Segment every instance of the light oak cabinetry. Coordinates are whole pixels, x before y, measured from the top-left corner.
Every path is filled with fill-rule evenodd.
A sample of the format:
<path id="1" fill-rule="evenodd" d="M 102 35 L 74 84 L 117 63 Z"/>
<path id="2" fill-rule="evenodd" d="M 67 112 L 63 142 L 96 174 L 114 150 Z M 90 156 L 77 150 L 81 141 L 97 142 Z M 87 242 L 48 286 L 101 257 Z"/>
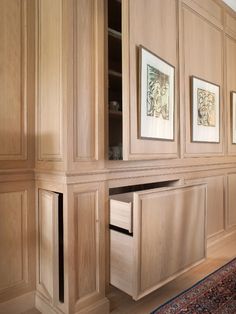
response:
<path id="1" fill-rule="evenodd" d="M 236 185 L 236 174 L 229 174 L 227 180 L 227 189 L 228 193 L 227 197 L 228 203 L 226 218 L 226 224 L 227 228 L 231 228 L 236 225 L 236 209 L 235 211 L 236 201 L 235 191 Z"/>
<path id="2" fill-rule="evenodd" d="M 137 192 L 124 195 L 123 200 L 123 207 L 129 204 L 128 199 L 133 205 L 133 233 L 129 235 L 118 232 L 120 231 L 110 230 L 110 264 L 111 262 L 110 278 L 111 284 L 131 295 L 136 300 L 142 297 L 173 279 L 181 273 L 204 259 L 206 255 L 206 186 L 202 185 L 188 185 L 176 187 L 156 189 Z M 112 215 L 113 208 L 117 201 L 117 198 L 122 199 L 122 194 L 111 197 L 110 210 Z"/>
<path id="3" fill-rule="evenodd" d="M 0 90 L 0 152 L 0 169 L 9 169 L 33 167 L 34 157 L 34 77 L 35 73 L 34 68 L 34 32 L 35 28 L 34 21 L 34 9 L 35 11 L 34 1 L 24 0 L 2 0 L 0 3 Z"/>
<path id="4" fill-rule="evenodd" d="M 34 185 L 32 181 L 24 182 L 1 182 L 0 185 L 0 265 L 0 312 L 4 314 L 4 307 L 2 307 L 2 303 L 8 301 L 8 300 L 30 292 L 35 289 L 35 224 L 34 201 Z"/>
<path id="5" fill-rule="evenodd" d="M 206 177 L 198 179 L 190 180 L 192 179 L 186 180 L 186 183 L 200 183 L 204 182 L 207 186 L 207 211 L 206 215 L 207 225 L 207 237 L 208 239 L 217 235 L 224 231 L 225 223 L 225 215 L 224 211 L 225 205 L 225 180 L 224 176 L 214 176 L 212 177 Z"/>
<path id="6" fill-rule="evenodd" d="M 0 0 L 0 234 L 0 312 L 17 314 L 35 306 L 45 313 L 77 313 L 104 314 L 110 311 L 105 289 L 109 291 L 110 239 L 112 244 L 112 254 L 125 266 L 117 270 L 116 280 L 135 298 L 139 298 L 197 261 L 204 257 L 203 240 L 204 231 L 202 223 L 193 226 L 199 237 L 194 237 L 192 246 L 185 240 L 191 238 L 190 226 L 202 199 L 202 191 L 198 187 L 168 190 L 134 192 L 136 186 L 178 180 L 188 184 L 207 183 L 207 237 L 212 240 L 236 231 L 235 198 L 236 149 L 231 139 L 230 91 L 236 90 L 235 65 L 236 15 L 219 0 Z M 139 44 L 148 49 L 175 67 L 175 90 L 174 141 L 140 139 L 138 135 L 139 93 Z M 190 78 L 192 74 L 220 85 L 220 143 L 195 143 L 191 141 Z M 119 190 L 128 186 L 135 197 L 121 214 L 119 205 L 113 213 L 112 223 L 128 230 L 133 236 L 112 231 L 110 238 L 109 221 L 109 194 L 123 194 Z M 122 112 L 110 112 L 110 122 L 112 133 L 119 127 L 119 142 L 122 134 L 123 160 L 109 161 L 109 147 L 115 145 L 108 136 L 109 104 L 118 88 Z M 57 202 L 63 196 L 63 214 L 60 221 L 63 227 L 63 235 L 58 241 Z M 110 19 L 108 4 L 113 3 L 119 22 Z M 174 231 L 179 243 L 173 247 L 173 235 L 170 230 Z M 109 95 L 109 86 L 114 83 L 116 88 Z M 166 268 L 155 267 L 156 263 L 163 266 L 163 256 Z M 202 213 L 195 218 L 202 222 L 203 217 Z M 177 205 L 173 208 L 170 202 L 171 198 Z M 164 216 L 163 209 L 159 203 L 165 205 L 166 209 Z M 135 277 L 135 286 L 129 284 Z M 58 275 L 61 268 L 65 276 Z M 172 260 L 172 253 L 179 257 Z M 119 253 L 121 242 L 123 255 Z M 113 57 L 108 61 L 109 51 Z M 197 202 L 188 201 L 193 197 Z M 133 250 L 134 255 L 128 255 Z M 159 245 L 160 238 L 163 246 Z"/>
<path id="7" fill-rule="evenodd" d="M 177 120 L 178 110 L 178 97 L 175 97 L 175 111 L 174 118 L 175 124 L 174 132 L 175 134 L 174 141 L 158 141 L 139 138 L 138 122 L 139 118 L 138 113 L 139 109 L 139 84 L 138 80 L 139 72 L 138 67 L 139 53 L 138 48 L 140 44 L 171 64 L 178 70 L 177 54 L 177 29 L 176 25 L 177 1 L 172 1 L 150 0 L 148 4 L 141 0 L 132 0 L 128 1 L 121 1 L 122 10 L 121 19 L 122 61 L 121 59 L 122 69 L 122 93 L 117 100 L 122 102 L 122 123 L 119 124 L 119 133 L 122 133 L 123 160 L 140 160 L 164 158 L 178 158 L 178 124 Z M 112 50 L 111 46 L 119 48 L 120 43 L 115 42 L 108 45 L 108 56 Z M 175 78 L 176 95 L 178 91 L 177 75 Z M 111 73 L 108 72 L 109 82 L 112 82 Z M 116 122 L 112 121 L 113 128 L 109 128 L 112 131 Z M 111 33 L 108 28 L 108 39 Z M 109 90 L 109 100 L 113 100 L 110 97 L 110 87 Z M 162 41 L 162 45 L 158 44 Z M 111 125 L 111 117 L 109 119 Z"/>

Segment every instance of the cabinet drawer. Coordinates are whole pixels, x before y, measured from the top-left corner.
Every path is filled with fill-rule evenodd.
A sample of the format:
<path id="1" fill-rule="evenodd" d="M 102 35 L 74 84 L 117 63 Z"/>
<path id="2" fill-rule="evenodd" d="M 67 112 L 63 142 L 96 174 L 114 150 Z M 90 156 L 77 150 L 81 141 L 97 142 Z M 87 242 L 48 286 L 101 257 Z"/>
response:
<path id="1" fill-rule="evenodd" d="M 133 226 L 132 217 L 132 193 L 128 193 L 124 194 L 119 194 L 115 195 L 110 198 L 110 224 L 117 227 L 127 230 L 131 233 L 132 231 Z"/>
<path id="2" fill-rule="evenodd" d="M 111 224 L 121 227 L 128 230 L 132 230 L 132 236 L 124 234 L 111 230 L 111 248 L 110 252 L 111 256 L 111 284 L 131 295 L 135 300 L 139 299 L 177 277 L 185 271 L 204 260 L 206 253 L 206 184 L 191 184 L 189 185 L 146 190 L 123 194 L 115 195 L 111 197 Z M 132 273 L 127 277 L 127 269 Z"/>

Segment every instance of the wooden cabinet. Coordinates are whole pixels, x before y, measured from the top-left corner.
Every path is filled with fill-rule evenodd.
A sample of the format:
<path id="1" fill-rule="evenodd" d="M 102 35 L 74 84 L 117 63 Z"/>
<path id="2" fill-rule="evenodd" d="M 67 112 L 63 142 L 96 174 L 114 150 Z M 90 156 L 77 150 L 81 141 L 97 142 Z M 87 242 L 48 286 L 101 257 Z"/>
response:
<path id="1" fill-rule="evenodd" d="M 64 270 L 62 267 L 64 263 L 64 256 L 60 253 L 63 248 L 63 238 L 61 238 L 61 232 L 59 232 L 59 227 L 63 221 L 61 214 L 63 214 L 62 208 L 60 208 L 61 204 L 62 204 L 59 198 L 63 196 L 57 193 L 41 189 L 38 189 L 38 199 L 39 207 L 38 205 L 37 242 L 37 293 L 38 297 L 44 300 L 52 306 L 61 310 L 63 309 L 64 297 Z M 44 310 L 40 306 L 39 304 L 39 309 Z M 59 236 L 62 241 L 59 241 Z"/>
<path id="2" fill-rule="evenodd" d="M 34 190 L 34 181 L 11 182 L 0 182 L 0 313 L 16 313 L 23 312 L 33 306 L 33 302 L 35 286 L 35 231 Z M 10 300 L 18 297 L 19 302 L 18 307 L 13 304 L 10 311 L 6 304 L 11 303 Z M 26 301 L 27 298 L 21 298 L 24 293 L 28 295 L 28 301 Z"/>
<path id="3" fill-rule="evenodd" d="M 18 1 L 20 0 L 1 0 L 0 5 L 0 95 L 0 169 L 29 168 L 33 167 L 34 161 L 34 99 L 35 95 L 34 90 L 35 83 L 34 74 L 34 65 L 35 61 L 34 54 L 35 10 L 35 5 L 34 1 L 26 0 Z"/>
<path id="4" fill-rule="evenodd" d="M 175 135 L 173 141 L 146 139 L 141 139 L 139 135 L 139 95 L 139 52 L 138 48 L 140 44 L 177 68 L 177 41 L 176 22 L 177 2 L 170 0 L 165 1 L 157 0 L 149 0 L 148 5 L 142 0 L 132 0 L 126 1 L 110 0 L 105 2 L 107 2 L 108 22 L 107 26 L 108 66 L 107 76 L 108 80 L 107 93 L 108 94 L 107 105 L 109 131 L 109 149 L 108 154 L 110 159 L 139 160 L 165 158 L 174 158 L 178 157 L 178 138 L 177 134 L 178 126 L 177 120 L 178 108 L 178 98 L 175 96 L 174 111 L 174 130 Z M 118 110 L 115 114 L 112 105 L 113 100 L 119 103 Z M 178 88 L 177 79 L 175 76 L 175 87 Z M 118 152 L 122 150 L 122 154 Z"/>
<path id="5" fill-rule="evenodd" d="M 131 201 L 133 205 L 133 234 L 129 235 L 114 230 L 110 230 L 110 279 L 111 284 L 131 295 L 135 300 L 139 299 L 147 294 L 163 285 L 194 265 L 203 260 L 206 256 L 206 185 L 194 185 L 183 186 L 142 191 L 129 194 L 129 201 L 126 194 L 123 199 L 124 209 Z M 122 194 L 113 198 L 116 200 L 122 198 Z"/>
<path id="6" fill-rule="evenodd" d="M 205 183 L 207 187 L 207 211 L 206 215 L 207 219 L 207 237 L 208 239 L 212 237 L 216 236 L 224 231 L 224 215 L 225 199 L 224 195 L 225 185 L 225 180 L 224 176 L 215 176 L 213 177 L 207 177 L 196 179 L 190 179 L 186 180 L 186 183 L 189 184 Z"/>
<path id="7" fill-rule="evenodd" d="M 226 218 L 226 226 L 227 228 L 231 228 L 236 225 L 236 196 L 235 192 L 236 186 L 236 174 L 234 173 L 230 174 L 229 173 L 227 180 L 227 192 L 228 190 L 227 197 L 227 202 L 228 202 Z"/>

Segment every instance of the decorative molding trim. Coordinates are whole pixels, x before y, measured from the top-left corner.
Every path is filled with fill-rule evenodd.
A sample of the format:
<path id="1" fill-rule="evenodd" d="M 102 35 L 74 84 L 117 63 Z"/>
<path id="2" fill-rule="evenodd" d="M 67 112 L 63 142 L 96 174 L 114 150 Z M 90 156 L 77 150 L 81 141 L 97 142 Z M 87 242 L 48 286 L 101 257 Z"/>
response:
<path id="1" fill-rule="evenodd" d="M 75 227 L 74 225 L 75 251 L 75 258 L 74 262 L 76 266 L 75 277 L 75 302 L 76 306 L 85 299 L 91 298 L 98 296 L 100 292 L 99 274 L 100 270 L 100 259 L 99 255 L 100 253 L 99 228 L 99 218 L 98 189 L 97 189 L 74 193 L 74 205 L 75 203 L 74 221 Z M 90 234 L 94 236 L 94 238 L 90 239 L 90 249 L 95 252 L 95 260 L 90 260 L 90 263 L 94 263 L 95 271 L 93 280 L 94 287 L 90 287 L 91 289 L 89 293 L 89 286 L 83 287 L 79 287 L 81 276 L 84 272 L 80 270 L 79 265 L 81 266 L 85 265 L 80 263 L 84 260 L 80 255 L 79 248 L 79 243 L 82 241 L 80 229 L 81 229 L 81 220 L 82 216 L 85 219 L 90 219 Z M 87 205 L 88 208 L 84 208 L 85 202 L 82 200 L 84 197 L 87 202 L 88 200 L 91 206 Z M 81 295 L 81 291 L 85 289 L 87 294 Z M 87 253 L 87 258 L 89 253 L 84 250 L 83 253 Z M 91 246 L 94 246 L 94 250 L 91 249 Z M 88 217 L 83 216 L 86 214 Z M 89 214 L 89 208 L 91 212 Z"/>
<path id="2" fill-rule="evenodd" d="M 21 61 L 20 59 L 21 67 L 21 75 L 20 73 L 21 80 L 20 91 L 21 89 L 20 110 L 21 115 L 20 120 L 20 126 L 21 124 L 20 131 L 21 131 L 20 138 L 21 136 L 20 145 L 20 151 L 13 154 L 0 154 L 0 160 L 5 160 L 9 161 L 14 160 L 27 160 L 27 127 L 28 129 L 27 120 L 28 111 L 27 92 L 27 79 L 28 63 L 27 59 L 28 49 L 27 18 L 27 0 L 23 0 L 19 2 L 20 8 L 20 18 L 21 20 L 19 34 L 20 32 L 21 44 L 20 48 L 21 52 Z"/>
<path id="3" fill-rule="evenodd" d="M 34 308 L 35 306 L 35 293 L 33 290 L 32 292 L 25 294 L 5 302 L 1 303 L 0 304 L 0 313 L 3 314 L 7 313 L 16 314 L 23 313 Z"/>
<path id="4" fill-rule="evenodd" d="M 57 134 L 59 143 L 57 148 L 57 152 L 51 153 L 44 151 L 43 144 L 43 138 L 46 134 L 43 134 L 42 125 L 42 85 L 42 81 L 41 76 L 43 71 L 41 62 L 42 54 L 42 26 L 41 28 L 42 20 L 42 4 L 44 0 L 37 0 L 36 13 L 37 18 L 36 29 L 36 57 L 37 61 L 36 66 L 36 102 L 37 106 L 36 117 L 37 130 L 38 134 L 37 143 L 37 157 L 39 161 L 62 161 L 63 157 L 63 102 L 62 79 L 62 53 L 63 31 L 62 10 L 63 4 L 63 0 L 58 0 L 55 2 L 58 7 L 58 19 L 53 19 L 58 22 L 58 29 L 59 29 L 57 41 L 58 47 L 57 46 L 58 58 L 58 70 L 59 74 L 58 79 L 58 85 L 56 89 L 58 90 L 58 117 L 54 117 L 54 119 L 58 118 L 59 129 Z M 50 0 L 49 4 L 53 3 L 53 0 Z"/>
<path id="5" fill-rule="evenodd" d="M 12 292 L 10 291 L 27 288 L 29 284 L 29 256 L 28 239 L 29 235 L 27 235 L 28 229 L 27 223 L 28 217 L 28 205 L 27 207 L 28 201 L 27 202 L 28 197 L 27 194 L 28 194 L 27 190 L 17 190 L 17 188 L 14 192 L 14 190 L 10 191 L 1 191 L 0 194 L 19 194 L 20 198 L 20 206 L 18 210 L 20 211 L 20 217 L 21 221 L 18 223 L 20 223 L 21 235 L 20 234 L 21 240 L 21 246 L 20 248 L 21 254 L 20 258 L 22 262 L 21 274 L 21 278 L 20 280 L 10 284 L 6 284 L 6 285 L 1 287 L 0 291 L 0 295 L 7 294 Z"/>
<path id="6" fill-rule="evenodd" d="M 97 39 L 98 36 L 97 29 L 99 21 L 98 16 L 98 1 L 88 1 L 74 0 L 74 49 L 73 53 L 74 63 L 74 71 L 73 76 L 74 84 L 73 107 L 73 151 L 74 149 L 73 158 L 74 162 L 78 162 L 94 161 L 98 160 L 98 103 L 97 99 L 98 89 L 98 81 L 97 76 L 101 74 L 97 72 L 98 62 L 97 58 L 98 52 L 98 47 L 99 43 Z M 91 15 L 87 17 L 92 25 L 90 29 L 80 27 L 80 23 L 87 21 L 81 16 L 85 13 L 79 11 L 79 4 L 81 8 L 83 3 L 89 6 L 90 4 Z M 88 41 L 91 47 L 90 51 L 85 51 L 80 45 L 82 41 L 79 36 L 80 32 L 85 33 L 89 39 Z M 85 78 L 81 77 L 80 71 L 82 71 L 80 62 L 84 63 L 85 53 L 90 62 L 90 69 L 86 69 L 88 73 Z M 80 84 L 83 83 L 81 88 L 84 88 L 82 94 L 79 89 Z M 90 84 L 88 90 L 84 84 Z M 86 129 L 82 130 L 81 123 L 82 123 Z M 87 94 L 88 91 L 91 95 L 89 98 Z M 82 109 L 85 112 L 81 115 Z M 85 83 L 82 82 L 81 78 L 82 78 Z M 91 132 L 88 128 L 92 128 Z M 85 135 L 81 133 L 85 131 Z M 85 138 L 87 134 L 89 138 Z"/>

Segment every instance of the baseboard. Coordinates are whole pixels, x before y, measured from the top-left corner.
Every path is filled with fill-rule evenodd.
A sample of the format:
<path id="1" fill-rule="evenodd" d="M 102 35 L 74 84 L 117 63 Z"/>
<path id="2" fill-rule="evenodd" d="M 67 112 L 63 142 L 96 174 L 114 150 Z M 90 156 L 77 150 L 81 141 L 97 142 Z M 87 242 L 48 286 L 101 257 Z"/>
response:
<path id="1" fill-rule="evenodd" d="M 43 314 L 62 314 L 65 312 L 63 312 L 59 309 L 54 307 L 49 303 L 42 297 L 41 297 L 39 293 L 36 292 L 35 299 L 35 305 L 36 309 L 42 313 Z"/>
<path id="2" fill-rule="evenodd" d="M 0 303 L 0 314 L 20 314 L 25 312 L 35 307 L 35 292 L 32 292 L 28 293 L 10 300 L 2 303 Z"/>
<path id="3" fill-rule="evenodd" d="M 88 307 L 77 312 L 74 314 L 109 314 L 109 302 L 107 298 L 103 298 L 105 299 L 100 300 L 97 302 Z M 36 293 L 35 300 L 35 308 L 43 314 L 60 314 L 64 313 L 57 308 L 55 308 L 45 300 L 40 295 Z"/>
<path id="4" fill-rule="evenodd" d="M 234 228 L 235 229 L 231 228 L 233 229 L 225 230 L 222 232 L 220 232 L 215 235 L 211 237 L 207 240 L 207 248 L 209 248 L 214 245 L 221 241 L 222 241 L 222 240 L 234 235 L 236 233 L 236 229 Z"/>
<path id="5" fill-rule="evenodd" d="M 110 311 L 109 302 L 107 298 L 103 298 L 105 299 L 100 300 L 92 305 L 75 313 L 76 314 L 109 314 Z"/>

